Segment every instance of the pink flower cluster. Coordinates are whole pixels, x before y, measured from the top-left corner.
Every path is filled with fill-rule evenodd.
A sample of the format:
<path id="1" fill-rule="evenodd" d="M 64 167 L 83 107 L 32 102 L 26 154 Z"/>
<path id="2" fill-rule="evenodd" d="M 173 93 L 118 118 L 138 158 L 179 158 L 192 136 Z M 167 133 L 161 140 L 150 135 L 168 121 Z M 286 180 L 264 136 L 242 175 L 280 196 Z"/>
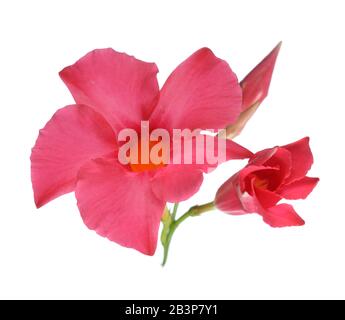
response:
<path id="1" fill-rule="evenodd" d="M 274 227 L 302 225 L 303 221 L 289 204 L 277 204 L 282 198 L 291 199 L 305 198 L 317 184 L 318 179 L 305 177 L 313 162 L 308 137 L 286 146 L 267 149 L 255 154 L 231 140 L 240 133 L 267 95 L 276 59 L 280 48 L 280 44 L 240 82 L 226 61 L 216 57 L 210 49 L 204 48 L 197 51 L 184 61 L 174 70 L 160 90 L 156 76 L 159 68 L 153 63 L 147 63 L 126 54 L 109 49 L 94 50 L 60 72 L 60 76 L 73 96 L 75 104 L 59 109 L 40 132 L 31 155 L 31 174 L 36 206 L 40 207 L 59 196 L 74 191 L 82 218 L 87 227 L 123 246 L 133 248 L 147 255 L 153 255 L 156 249 L 160 222 L 163 221 L 168 236 L 182 220 L 175 220 L 175 213 L 168 211 L 167 202 L 177 203 L 186 200 L 198 191 L 203 181 L 203 175 L 214 170 L 219 163 L 233 159 L 249 159 L 248 164 L 221 186 L 211 204 L 203 208 L 199 213 L 215 207 L 229 214 L 259 213 L 266 223 Z M 158 158 L 163 147 L 174 149 L 176 138 L 175 129 L 193 131 L 194 135 L 176 153 L 190 155 L 191 162 L 153 161 L 145 154 L 155 151 Z M 126 164 L 118 159 L 126 142 L 119 138 L 124 129 L 136 134 L 135 142 L 130 145 L 135 151 L 135 162 L 132 153 L 128 156 Z M 141 129 L 144 120 L 150 127 L 148 135 L 161 128 L 168 134 L 168 138 L 144 139 Z M 197 160 L 199 152 L 206 156 L 220 152 L 221 144 L 225 155 L 222 161 L 215 163 Z M 212 143 L 196 143 L 199 137 L 207 137 Z M 216 136 L 207 134 L 207 130 L 220 133 Z M 162 243 L 168 247 L 169 243 L 162 237 Z M 197 207 L 189 212 L 193 216 Z"/>

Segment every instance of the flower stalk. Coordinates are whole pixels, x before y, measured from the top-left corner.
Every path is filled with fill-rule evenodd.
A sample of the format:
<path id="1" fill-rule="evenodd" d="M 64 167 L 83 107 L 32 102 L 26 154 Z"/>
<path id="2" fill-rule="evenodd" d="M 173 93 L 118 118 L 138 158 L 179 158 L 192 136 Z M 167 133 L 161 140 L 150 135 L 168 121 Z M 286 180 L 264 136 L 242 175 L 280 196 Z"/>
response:
<path id="1" fill-rule="evenodd" d="M 162 264 L 163 267 L 166 264 L 168 256 L 171 240 L 174 233 L 180 224 L 184 221 L 189 217 L 199 216 L 203 213 L 216 209 L 213 201 L 205 204 L 197 205 L 192 207 L 180 217 L 177 219 L 175 219 L 178 207 L 178 203 L 174 205 L 172 215 L 166 207 L 162 219 L 163 224 L 163 228 L 161 236 L 161 240 L 164 250 L 164 254 Z"/>

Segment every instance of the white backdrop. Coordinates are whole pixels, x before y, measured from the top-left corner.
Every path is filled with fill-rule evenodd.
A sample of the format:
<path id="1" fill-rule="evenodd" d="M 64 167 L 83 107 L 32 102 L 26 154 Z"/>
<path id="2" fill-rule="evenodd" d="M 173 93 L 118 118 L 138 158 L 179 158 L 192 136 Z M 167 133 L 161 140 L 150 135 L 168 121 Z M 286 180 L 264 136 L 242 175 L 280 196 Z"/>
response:
<path id="1" fill-rule="evenodd" d="M 145 299 L 196 298 L 222 299 L 241 298 L 345 298 L 345 229 L 343 160 L 344 156 L 344 86 L 345 56 L 343 7 L 345 1 L 190 1 L 30 1 L 0 1 L 0 131 L 1 142 L 0 171 L 0 298 L 141 298 Z M 306 226 L 298 228 L 273 229 L 264 224 L 258 215 L 235 217 L 215 212 L 186 221 L 175 234 L 166 268 L 160 266 L 162 251 L 160 247 L 154 257 L 147 257 L 133 250 L 123 248 L 89 231 L 81 221 L 73 194 L 62 197 L 37 210 L 34 205 L 30 179 L 30 152 L 39 130 L 57 109 L 74 101 L 58 76 L 60 70 L 94 48 L 109 47 L 132 54 L 141 59 L 156 62 L 160 69 L 159 80 L 161 85 L 174 67 L 198 48 L 208 46 L 220 57 L 227 60 L 240 79 L 282 39 L 283 44 L 277 63 L 269 96 L 237 141 L 254 151 L 280 144 L 285 144 L 309 135 L 316 162 L 310 174 L 321 178 L 319 185 L 307 200 L 294 202 L 295 209 L 306 221 Z M 234 161 L 223 166 L 207 177 L 200 193 L 181 207 L 186 209 L 192 204 L 210 201 L 219 185 L 245 163 Z"/>

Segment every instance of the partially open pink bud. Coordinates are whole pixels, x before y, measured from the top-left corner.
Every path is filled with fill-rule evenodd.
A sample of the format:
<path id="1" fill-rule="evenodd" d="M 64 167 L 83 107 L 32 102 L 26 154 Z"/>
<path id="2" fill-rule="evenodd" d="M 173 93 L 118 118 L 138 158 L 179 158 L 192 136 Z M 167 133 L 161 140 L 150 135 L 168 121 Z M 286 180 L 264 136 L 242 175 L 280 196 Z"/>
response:
<path id="1" fill-rule="evenodd" d="M 313 156 L 309 144 L 309 138 L 307 137 L 290 144 L 283 146 L 266 149 L 258 152 L 253 155 L 246 166 L 230 178 L 218 189 L 214 201 L 216 208 L 226 213 L 233 215 L 240 215 L 252 213 L 258 213 L 266 223 L 273 227 L 300 226 L 304 224 L 303 220 L 296 212 L 290 204 L 279 203 L 283 198 L 290 200 L 305 199 L 313 190 L 320 179 L 306 176 L 313 163 Z"/>
<path id="2" fill-rule="evenodd" d="M 236 122 L 228 126 L 222 135 L 230 139 L 234 138 L 238 135 L 255 112 L 261 103 L 267 96 L 273 72 L 275 64 L 282 42 L 281 42 L 246 76 L 240 83 L 242 90 L 243 101 L 242 102 L 242 112 L 236 121 Z"/>

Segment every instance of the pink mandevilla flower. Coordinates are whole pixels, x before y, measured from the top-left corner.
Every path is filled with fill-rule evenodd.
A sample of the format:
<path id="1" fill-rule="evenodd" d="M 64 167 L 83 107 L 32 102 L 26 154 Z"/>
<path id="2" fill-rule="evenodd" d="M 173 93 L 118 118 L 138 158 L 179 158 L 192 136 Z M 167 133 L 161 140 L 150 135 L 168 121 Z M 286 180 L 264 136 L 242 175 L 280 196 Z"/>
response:
<path id="1" fill-rule="evenodd" d="M 241 90 L 236 77 L 226 62 L 218 58 L 207 47 L 197 51 L 175 69 L 159 91 L 156 75 L 158 70 L 154 63 L 146 63 L 126 54 L 109 49 L 94 50 L 72 65 L 62 70 L 59 74 L 72 94 L 76 103 L 58 110 L 41 131 L 32 152 L 31 158 L 32 181 L 36 206 L 40 207 L 59 196 L 74 191 L 82 218 L 87 227 L 121 245 L 133 248 L 151 256 L 155 252 L 160 221 L 166 202 L 178 202 L 186 199 L 198 191 L 203 179 L 203 173 L 207 171 L 207 166 L 167 164 L 160 165 L 144 164 L 123 165 L 118 160 L 117 155 L 120 145 L 117 136 L 122 129 L 129 128 L 139 130 L 141 120 L 149 120 L 151 129 L 162 128 L 170 131 L 174 128 L 203 129 L 221 129 L 235 121 L 241 111 Z M 247 158 L 251 155 L 249 151 L 233 142 L 227 141 L 227 160 L 237 158 Z"/>
<path id="2" fill-rule="evenodd" d="M 273 227 L 298 226 L 305 224 L 303 219 L 297 214 L 292 206 L 288 204 L 277 204 L 282 198 L 289 199 L 305 199 L 311 192 L 320 179 L 305 176 L 313 164 L 313 157 L 309 145 L 309 138 L 305 138 L 285 146 L 272 148 L 261 151 L 255 154 L 251 157 L 247 166 L 234 175 L 221 186 L 218 191 L 215 198 L 215 204 L 217 208 L 229 214 L 238 215 L 250 213 L 257 213 L 261 215 L 266 223 Z"/>

